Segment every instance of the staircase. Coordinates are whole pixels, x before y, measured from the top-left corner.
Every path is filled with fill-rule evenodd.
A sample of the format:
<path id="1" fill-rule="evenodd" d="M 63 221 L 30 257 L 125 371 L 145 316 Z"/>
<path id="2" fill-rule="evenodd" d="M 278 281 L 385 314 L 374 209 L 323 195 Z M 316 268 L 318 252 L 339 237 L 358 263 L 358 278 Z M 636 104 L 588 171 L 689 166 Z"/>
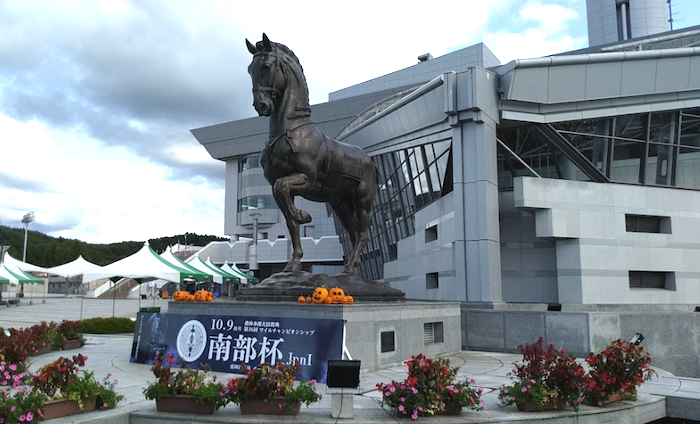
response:
<path id="1" fill-rule="evenodd" d="M 117 298 L 127 298 L 132 288 L 136 287 L 138 283 L 135 279 L 129 278 L 122 278 L 115 283 L 113 287 L 98 296 L 98 298 L 110 298 L 108 299 Z"/>

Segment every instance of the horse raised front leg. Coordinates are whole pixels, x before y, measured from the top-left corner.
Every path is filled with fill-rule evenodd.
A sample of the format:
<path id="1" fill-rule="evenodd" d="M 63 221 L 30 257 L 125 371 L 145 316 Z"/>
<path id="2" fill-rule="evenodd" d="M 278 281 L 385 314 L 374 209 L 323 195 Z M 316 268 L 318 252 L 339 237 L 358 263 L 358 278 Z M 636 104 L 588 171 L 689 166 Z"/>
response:
<path id="1" fill-rule="evenodd" d="M 309 186 L 308 177 L 304 174 L 293 174 L 289 176 L 277 179 L 274 184 L 273 188 L 273 192 L 275 199 L 285 218 L 290 235 L 293 249 L 292 256 L 283 271 L 286 272 L 301 272 L 301 260 L 303 253 L 301 246 L 299 230 L 299 225 L 311 222 L 311 216 L 305 211 L 297 209 L 294 203 L 294 196 L 291 192 L 302 191 Z"/>

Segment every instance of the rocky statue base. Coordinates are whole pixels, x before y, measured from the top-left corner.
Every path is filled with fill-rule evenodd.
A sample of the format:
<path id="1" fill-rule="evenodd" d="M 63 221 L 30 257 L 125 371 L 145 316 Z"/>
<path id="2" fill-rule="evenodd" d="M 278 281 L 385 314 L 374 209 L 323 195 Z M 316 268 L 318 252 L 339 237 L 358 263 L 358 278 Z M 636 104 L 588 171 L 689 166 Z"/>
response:
<path id="1" fill-rule="evenodd" d="M 297 301 L 299 296 L 310 296 L 317 287 L 324 286 L 328 289 L 338 286 L 348 295 L 352 296 L 355 302 L 405 302 L 405 293 L 397 289 L 390 287 L 388 283 L 380 281 L 367 281 L 355 275 L 347 274 L 328 275 L 324 274 L 314 274 L 302 271 L 298 273 L 284 272 L 274 274 L 252 287 L 239 290 L 236 294 L 236 300 L 241 301 Z"/>

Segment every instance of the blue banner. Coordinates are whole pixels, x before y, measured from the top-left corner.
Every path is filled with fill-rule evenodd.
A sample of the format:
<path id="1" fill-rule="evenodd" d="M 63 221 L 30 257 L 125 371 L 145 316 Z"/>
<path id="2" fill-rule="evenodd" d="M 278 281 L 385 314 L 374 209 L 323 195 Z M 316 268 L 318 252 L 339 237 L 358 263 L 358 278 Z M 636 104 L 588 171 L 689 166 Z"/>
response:
<path id="1" fill-rule="evenodd" d="M 241 364 L 245 364 L 247 368 L 254 368 L 263 363 L 274 364 L 278 362 L 292 363 L 298 360 L 301 365 L 300 375 L 296 378 L 305 380 L 314 379 L 325 383 L 327 361 L 331 359 L 341 359 L 342 349 L 343 321 L 328 319 L 281 318 L 254 316 L 195 315 L 147 313 L 138 313 L 130 362 L 154 364 L 156 356 L 169 355 L 177 360 L 183 359 L 191 369 L 200 369 L 202 364 L 207 364 L 215 371 L 239 373 Z"/>

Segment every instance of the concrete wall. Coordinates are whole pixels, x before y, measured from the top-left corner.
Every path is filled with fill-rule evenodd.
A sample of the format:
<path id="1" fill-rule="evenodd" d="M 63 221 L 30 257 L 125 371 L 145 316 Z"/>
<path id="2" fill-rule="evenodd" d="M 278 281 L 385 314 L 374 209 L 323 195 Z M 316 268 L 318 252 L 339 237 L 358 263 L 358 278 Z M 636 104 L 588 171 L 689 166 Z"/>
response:
<path id="1" fill-rule="evenodd" d="M 628 311 L 610 311 L 552 312 L 541 310 L 478 310 L 462 306 L 463 349 L 488 351 L 517 352 L 517 345 L 536 342 L 539 337 L 543 337 L 546 344 L 553 344 L 579 357 L 585 357 L 590 352 L 600 352 L 611 342 L 617 339 L 629 340 L 635 333 L 642 333 L 645 338 L 642 344 L 651 355 L 655 366 L 679 376 L 696 377 L 700 375 L 700 314 L 693 312 L 662 312 L 646 312 L 640 307 L 628 307 Z"/>
<path id="2" fill-rule="evenodd" d="M 415 213 L 415 234 L 399 241 L 397 245 L 397 260 L 385 263 L 384 268 L 384 280 L 390 283 L 392 287 L 402 290 L 408 299 L 449 300 L 459 300 L 464 298 L 464 288 L 459 285 L 455 279 L 453 247 L 454 237 L 454 219 L 452 194 L 449 194 Z M 430 289 L 426 288 L 426 277 L 427 273 L 438 273 L 438 287 Z M 426 242 L 426 232 L 427 228 L 435 228 L 437 235 L 437 239 Z"/>
<path id="3" fill-rule="evenodd" d="M 559 303 L 608 304 L 683 304 L 700 305 L 700 262 L 696 259 L 700 248 L 700 192 L 670 188 L 652 187 L 618 184 L 599 184 L 587 182 L 521 177 L 514 180 L 514 207 L 533 212 L 535 219 L 535 234 L 538 239 L 555 240 Z M 668 233 L 627 232 L 626 227 L 626 214 L 633 214 L 663 217 L 670 222 Z M 670 280 L 664 289 L 652 288 L 629 288 L 629 271 L 667 272 Z"/>
<path id="4" fill-rule="evenodd" d="M 558 302 L 556 245 L 554 241 L 537 237 L 535 230 L 535 215 L 514 207 L 514 192 L 510 191 L 499 192 L 499 207 L 501 250 L 501 268 L 503 295 L 503 300 L 507 302 L 531 302 L 554 303 Z"/>
<path id="5" fill-rule="evenodd" d="M 346 321 L 346 345 L 352 358 L 362 361 L 362 371 L 373 371 L 391 366 L 399 365 L 413 355 L 423 353 L 429 356 L 438 356 L 451 354 L 459 351 L 462 345 L 460 307 L 459 303 L 433 302 L 407 302 L 402 304 L 390 303 L 342 305 L 299 305 L 290 303 L 268 302 L 216 302 L 205 304 L 200 304 L 185 302 L 170 302 L 168 306 L 168 314 L 247 315 L 319 319 L 342 319 Z M 444 342 L 424 345 L 423 338 L 423 324 L 433 322 L 443 322 Z M 392 331 L 395 335 L 395 351 L 382 353 L 380 347 L 381 333 Z"/>

